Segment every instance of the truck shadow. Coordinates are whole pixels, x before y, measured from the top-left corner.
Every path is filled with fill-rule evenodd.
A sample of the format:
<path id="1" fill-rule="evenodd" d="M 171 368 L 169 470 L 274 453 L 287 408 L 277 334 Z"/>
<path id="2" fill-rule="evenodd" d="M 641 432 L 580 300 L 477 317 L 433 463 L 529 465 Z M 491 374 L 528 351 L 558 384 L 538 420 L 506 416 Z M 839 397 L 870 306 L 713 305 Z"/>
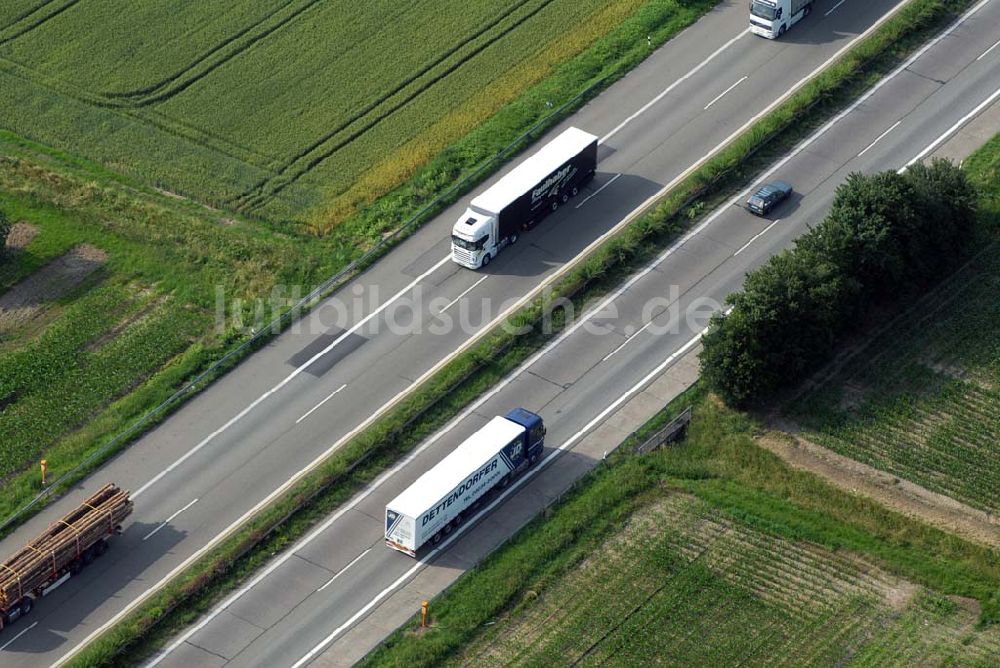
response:
<path id="1" fill-rule="evenodd" d="M 896 0 L 872 0 L 862 3 L 856 3 L 852 6 L 838 6 L 839 0 L 819 0 L 814 4 L 810 14 L 791 28 L 777 40 L 775 44 L 790 44 L 819 45 L 829 43 L 840 37 L 851 37 L 862 32 L 870 26 L 880 17 L 897 4 Z M 852 14 L 849 30 L 830 30 L 830 21 L 839 19 L 840 12 Z M 840 25 L 845 25 L 843 20 L 836 22 Z"/>
<path id="2" fill-rule="evenodd" d="M 662 184 L 637 176 L 627 174 L 617 175 L 599 171 L 595 177 L 576 197 L 521 236 L 516 247 L 503 252 L 485 269 L 477 270 L 485 274 L 528 277 L 541 275 L 567 262 L 620 221 L 642 202 L 662 188 Z"/>
<path id="3" fill-rule="evenodd" d="M 35 623 L 36 625 L 3 650 L 3 655 L 22 654 L 39 654 L 57 651 L 61 654 L 69 650 L 84 638 L 81 631 L 86 628 L 88 633 L 112 615 L 112 609 L 100 615 L 86 626 L 82 626 L 95 611 L 108 604 L 118 607 L 114 602 L 125 587 L 134 583 L 139 588 L 129 598 L 155 584 L 161 577 L 144 575 L 144 571 L 181 541 L 187 534 L 166 524 L 146 541 L 142 540 L 161 524 L 135 522 L 127 525 L 122 535 L 112 539 L 108 551 L 48 595 L 36 601 L 33 611 L 0 632 L 0 646 Z M 78 633 L 68 640 L 67 634 L 74 630 Z M 0 655 L 0 665 L 8 665 L 6 660 Z"/>

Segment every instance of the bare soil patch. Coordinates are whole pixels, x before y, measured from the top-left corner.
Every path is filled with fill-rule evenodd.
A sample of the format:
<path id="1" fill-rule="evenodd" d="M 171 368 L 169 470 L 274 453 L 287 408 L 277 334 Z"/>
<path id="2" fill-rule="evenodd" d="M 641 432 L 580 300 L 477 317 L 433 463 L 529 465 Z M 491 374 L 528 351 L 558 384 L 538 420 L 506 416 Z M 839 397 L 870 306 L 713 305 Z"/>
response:
<path id="1" fill-rule="evenodd" d="M 43 267 L 14 286 L 0 297 L 0 333 L 8 332 L 22 326 L 40 315 L 52 301 L 56 300 L 69 293 L 107 261 L 107 254 L 102 250 L 88 244 L 84 244 L 73 249 L 64 255 Z"/>
<path id="2" fill-rule="evenodd" d="M 758 443 L 796 469 L 805 470 L 820 476 L 840 489 L 870 498 L 892 510 L 924 522 L 972 541 L 1000 550 L 1000 518 L 920 486 L 841 455 L 807 440 L 797 433 L 788 433 L 787 425 L 780 426 L 787 431 L 768 431 L 756 439 Z"/>
<path id="3" fill-rule="evenodd" d="M 7 251 L 19 251 L 24 249 L 37 235 L 39 231 L 37 227 L 23 221 L 19 221 L 13 225 L 5 243 Z"/>

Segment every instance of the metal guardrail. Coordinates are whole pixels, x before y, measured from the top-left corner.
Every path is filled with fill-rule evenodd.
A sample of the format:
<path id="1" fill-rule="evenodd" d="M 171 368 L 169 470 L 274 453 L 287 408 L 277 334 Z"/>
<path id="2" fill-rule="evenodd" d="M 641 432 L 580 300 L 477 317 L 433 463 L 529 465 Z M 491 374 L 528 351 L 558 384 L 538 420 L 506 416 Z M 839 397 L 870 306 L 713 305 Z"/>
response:
<path id="1" fill-rule="evenodd" d="M 634 448 L 634 454 L 645 454 L 659 448 L 668 443 L 672 443 L 683 439 L 686 434 L 687 429 L 692 417 L 692 407 L 688 406 L 676 417 L 640 444 Z"/>
<path id="2" fill-rule="evenodd" d="M 490 169 L 497 166 L 523 148 L 528 140 L 534 139 L 559 121 L 563 115 L 620 73 L 613 71 L 600 78 L 569 100 L 553 109 L 515 139 L 463 177 L 457 183 L 425 205 L 391 233 L 382 238 L 370 249 L 330 277 L 247 339 L 230 350 L 169 397 L 112 438 L 72 468 L 50 481 L 48 486 L 30 501 L 7 517 L 0 525 L 0 536 L 5 535 L 9 529 L 34 508 L 69 484 L 77 481 L 90 466 L 150 427 L 189 397 L 209 384 L 220 373 L 239 360 L 247 353 L 279 333 L 298 318 L 304 315 L 321 300 L 415 229 L 430 214 L 481 181 Z"/>

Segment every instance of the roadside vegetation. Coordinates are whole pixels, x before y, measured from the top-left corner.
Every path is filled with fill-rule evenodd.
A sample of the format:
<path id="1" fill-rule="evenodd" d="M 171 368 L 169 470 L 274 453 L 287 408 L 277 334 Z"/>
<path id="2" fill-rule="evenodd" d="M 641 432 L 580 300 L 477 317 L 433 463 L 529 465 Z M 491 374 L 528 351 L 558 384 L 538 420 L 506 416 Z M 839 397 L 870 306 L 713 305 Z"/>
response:
<path id="1" fill-rule="evenodd" d="M 106 665 L 138 661 L 245 579 L 274 552 L 290 544 L 329 511 L 347 500 L 351 494 L 452 416 L 491 383 L 525 359 L 546 340 L 541 337 L 516 339 L 500 331 L 490 334 L 373 425 L 196 564 L 94 642 L 74 660 L 74 665 Z M 876 32 L 687 179 L 654 208 L 569 271 L 557 282 L 552 296 L 571 298 L 580 309 L 612 288 L 712 206 L 730 196 L 763 167 L 848 103 L 972 3 L 965 0 L 915 0 Z M 537 323 L 542 307 L 536 301 L 512 317 L 514 326 Z M 600 507 L 615 517 L 614 502 Z M 401 200 L 388 199 L 387 210 L 394 210 Z"/>
<path id="2" fill-rule="evenodd" d="M 976 218 L 977 194 L 962 170 L 947 161 L 935 160 L 929 165 L 915 164 L 902 174 L 891 171 L 873 175 L 853 173 L 837 189 L 829 215 L 796 240 L 793 248 L 772 256 L 764 266 L 747 274 L 742 290 L 726 298 L 731 311 L 715 315 L 703 340 L 701 376 L 728 403 L 735 406 L 764 405 L 779 391 L 796 384 L 831 358 L 837 348 L 876 309 L 906 303 L 943 279 L 965 258 Z"/>
<path id="3" fill-rule="evenodd" d="M 793 471 L 754 441 L 762 427 L 749 417 L 724 406 L 699 384 L 671 405 L 694 404 L 694 416 L 683 443 L 644 456 L 631 455 L 629 448 L 671 416 L 670 406 L 551 509 L 430 603 L 430 629 L 418 630 L 416 620 L 395 633 L 363 662 L 364 666 L 515 665 L 646 663 L 655 658 L 677 664 L 730 663 L 766 664 L 778 657 L 789 665 L 910 665 L 914 662 L 988 666 L 1000 648 L 999 554 L 886 510 L 871 500 L 835 489 L 810 473 Z"/>

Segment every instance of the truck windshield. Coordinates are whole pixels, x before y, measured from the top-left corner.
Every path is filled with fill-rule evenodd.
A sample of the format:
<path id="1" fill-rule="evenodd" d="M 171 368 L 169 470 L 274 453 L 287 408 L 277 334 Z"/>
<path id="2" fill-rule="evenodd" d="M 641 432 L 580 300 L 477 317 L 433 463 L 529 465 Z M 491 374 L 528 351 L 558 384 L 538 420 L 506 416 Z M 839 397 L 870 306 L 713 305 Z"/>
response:
<path id="1" fill-rule="evenodd" d="M 475 241 L 468 241 L 452 234 L 452 243 L 456 246 L 465 250 L 472 251 L 483 249 L 488 237 L 483 237 Z"/>
<path id="2" fill-rule="evenodd" d="M 750 10 L 752 15 L 761 18 L 769 20 L 774 20 L 776 17 L 776 7 L 767 3 L 756 1 L 752 1 Z"/>

